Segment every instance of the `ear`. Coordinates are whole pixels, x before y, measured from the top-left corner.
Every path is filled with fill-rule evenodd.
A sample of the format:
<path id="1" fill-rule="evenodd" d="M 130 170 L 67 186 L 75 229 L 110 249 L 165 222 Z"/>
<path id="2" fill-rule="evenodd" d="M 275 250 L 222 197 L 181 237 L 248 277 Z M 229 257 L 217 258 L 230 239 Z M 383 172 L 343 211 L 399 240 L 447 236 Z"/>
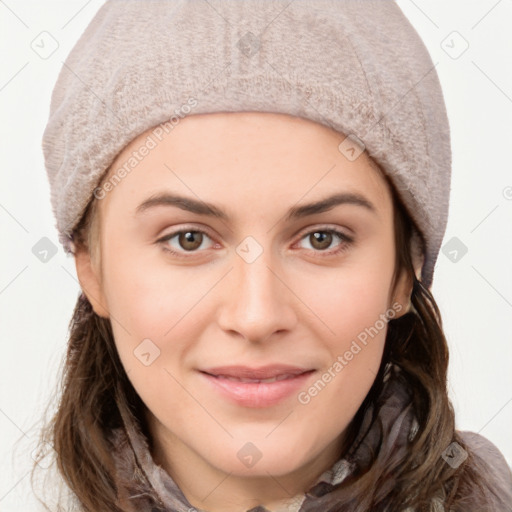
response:
<path id="1" fill-rule="evenodd" d="M 397 317 L 400 317 L 411 310 L 411 300 L 413 285 L 413 276 L 408 272 L 402 269 L 391 296 L 391 304 L 398 303 L 402 306 Z M 421 237 L 416 230 L 413 230 L 412 236 L 410 242 L 409 247 L 414 273 L 417 280 L 421 280 L 421 273 L 424 263 L 424 247 Z"/>
<path id="2" fill-rule="evenodd" d="M 391 295 L 391 299 L 390 308 L 393 304 L 397 303 L 401 305 L 395 318 L 398 318 L 411 310 L 412 305 L 411 300 L 413 285 L 413 276 L 403 268 L 399 277 L 398 278 L 392 294 Z M 421 273 L 422 264 L 422 260 L 416 259 L 413 263 L 416 277 L 418 280 Z"/>
<path id="3" fill-rule="evenodd" d="M 88 250 L 84 248 L 80 248 L 75 251 L 75 264 L 78 279 L 83 292 L 91 304 L 95 313 L 99 316 L 105 318 L 109 318 L 109 313 L 103 290 L 100 270 L 94 265 L 90 254 Z"/>
<path id="4" fill-rule="evenodd" d="M 389 307 L 394 309 L 397 312 L 394 318 L 398 318 L 410 311 L 411 306 L 411 302 L 410 300 L 412 292 L 412 278 L 408 275 L 404 269 L 402 269 L 395 286 L 390 297 L 390 302 Z"/>

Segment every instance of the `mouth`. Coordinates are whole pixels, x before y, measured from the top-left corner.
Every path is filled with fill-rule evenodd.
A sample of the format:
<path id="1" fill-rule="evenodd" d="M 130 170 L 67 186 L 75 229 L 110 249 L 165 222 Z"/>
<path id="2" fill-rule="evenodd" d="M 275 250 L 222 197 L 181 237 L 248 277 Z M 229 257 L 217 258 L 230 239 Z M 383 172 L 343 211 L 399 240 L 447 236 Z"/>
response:
<path id="1" fill-rule="evenodd" d="M 198 371 L 219 396 L 240 406 L 258 408 L 276 405 L 292 395 L 302 387 L 306 385 L 311 376 L 317 370 L 300 367 L 294 367 L 287 365 L 269 365 L 264 367 L 256 368 L 240 366 L 219 367 Z"/>
<path id="2" fill-rule="evenodd" d="M 264 366 L 256 367 L 252 367 L 240 365 L 221 366 L 200 370 L 203 372 L 213 376 L 231 378 L 241 380 L 246 379 L 250 381 L 261 381 L 275 378 L 281 380 L 299 375 L 312 370 L 311 368 L 281 364 L 270 364 Z"/>
<path id="3" fill-rule="evenodd" d="M 225 375 L 215 375 L 206 373 L 209 375 L 216 378 L 222 378 L 231 381 L 235 382 L 256 383 L 270 383 L 290 379 L 296 377 L 296 375 L 284 374 L 269 378 L 263 379 L 252 379 L 246 378 L 236 377 Z"/>

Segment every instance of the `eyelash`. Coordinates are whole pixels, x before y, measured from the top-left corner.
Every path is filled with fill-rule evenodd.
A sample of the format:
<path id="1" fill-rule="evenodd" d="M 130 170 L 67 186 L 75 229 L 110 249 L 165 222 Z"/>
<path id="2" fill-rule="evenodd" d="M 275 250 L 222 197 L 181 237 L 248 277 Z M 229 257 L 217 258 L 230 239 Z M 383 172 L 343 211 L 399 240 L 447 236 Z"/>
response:
<path id="1" fill-rule="evenodd" d="M 299 240 L 300 241 L 314 233 L 329 233 L 338 237 L 341 241 L 337 249 L 333 250 L 324 250 L 306 249 L 306 250 L 315 252 L 321 257 L 337 256 L 349 248 L 350 245 L 354 242 L 353 238 L 348 236 L 344 233 L 336 229 L 330 228 L 317 228 L 304 233 Z M 157 240 L 156 243 L 161 244 L 164 250 L 174 256 L 186 258 L 190 256 L 185 255 L 187 251 L 176 251 L 170 248 L 166 242 L 181 234 L 189 232 L 202 234 L 213 240 L 211 236 L 204 230 L 193 228 L 195 229 L 182 229 L 169 234 Z M 201 251 L 194 250 L 196 251 L 188 251 L 191 254 Z"/>

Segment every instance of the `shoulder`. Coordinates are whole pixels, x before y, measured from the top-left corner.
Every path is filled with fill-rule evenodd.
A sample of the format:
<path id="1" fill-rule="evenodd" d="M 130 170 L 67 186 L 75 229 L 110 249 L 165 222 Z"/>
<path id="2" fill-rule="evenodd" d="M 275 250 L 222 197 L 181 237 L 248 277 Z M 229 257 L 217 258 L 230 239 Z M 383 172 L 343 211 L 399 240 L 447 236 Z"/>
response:
<path id="1" fill-rule="evenodd" d="M 481 460 L 489 467 L 485 468 L 490 474 L 490 478 L 506 503 L 512 503 L 512 472 L 503 455 L 493 443 L 480 434 L 468 431 L 457 431 L 457 433 L 465 444 L 472 457 L 473 462 L 477 470 L 482 467 Z"/>
<path id="2" fill-rule="evenodd" d="M 494 468 L 505 477 L 509 479 L 509 482 L 512 486 L 512 472 L 503 455 L 493 443 L 480 434 L 468 431 L 457 431 L 464 442 L 474 455 L 476 455 L 482 459 Z"/>

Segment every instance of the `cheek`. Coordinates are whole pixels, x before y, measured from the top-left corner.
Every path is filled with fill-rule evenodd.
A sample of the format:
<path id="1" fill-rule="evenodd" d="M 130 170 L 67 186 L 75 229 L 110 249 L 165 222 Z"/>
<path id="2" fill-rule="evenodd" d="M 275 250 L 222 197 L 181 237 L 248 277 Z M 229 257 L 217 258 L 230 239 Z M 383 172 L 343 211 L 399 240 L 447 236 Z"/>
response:
<path id="1" fill-rule="evenodd" d="M 182 380 L 177 369 L 182 367 L 183 361 L 194 344 L 189 341 L 195 337 L 194 325 L 190 323 L 186 311 L 187 301 L 182 298 L 184 294 L 177 291 L 184 289 L 174 283 L 168 283 L 153 277 L 154 271 L 139 272 L 135 267 L 131 274 L 125 274 L 126 269 L 119 268 L 110 275 L 111 297 L 111 313 L 114 338 L 117 351 L 122 364 L 136 392 L 149 409 L 165 416 L 181 409 L 186 396 L 178 383 Z M 186 336 L 182 336 L 186 330 Z"/>
<path id="2" fill-rule="evenodd" d="M 333 407 L 340 413 L 336 415 L 328 414 L 333 432 L 338 428 L 344 428 L 356 412 L 373 384 L 381 363 L 387 332 L 387 320 L 395 315 L 396 311 L 388 301 L 394 266 L 394 257 L 393 246 L 389 246 L 386 252 L 381 244 L 378 258 L 369 251 L 354 263 L 339 268 L 329 280 L 316 281 L 317 293 L 309 295 L 309 305 L 322 321 L 323 325 L 321 338 L 329 354 L 329 359 L 314 385 L 302 395 L 300 402 L 312 408 L 311 412 L 322 416 Z M 301 281 L 305 286 L 301 289 L 304 294 L 314 284 L 313 280 Z"/>
<path id="3" fill-rule="evenodd" d="M 105 287 L 116 347 L 122 363 L 135 389 L 147 405 L 153 404 L 165 389 L 169 406 L 179 406 L 179 400 L 173 397 L 182 397 L 183 391 L 173 376 L 181 382 L 180 372 L 192 365 L 192 355 L 201 334 L 207 314 L 208 301 L 202 300 L 218 279 L 217 275 L 209 275 L 199 280 L 193 269 L 177 268 L 173 270 L 167 265 L 147 264 L 132 251 L 132 258 L 127 258 L 115 265 L 105 266 Z M 202 324 L 197 318 L 203 319 Z"/>
<path id="4" fill-rule="evenodd" d="M 394 253 L 393 246 L 385 236 L 381 241 L 347 259 L 340 267 L 329 272 L 328 279 L 325 273 L 309 277 L 302 277 L 295 281 L 301 283 L 301 293 L 306 297 L 311 308 L 323 321 L 328 328 L 326 338 L 331 348 L 338 352 L 347 350 L 350 342 L 375 324 L 390 306 L 389 297 L 394 268 Z M 315 289 L 315 293 L 310 292 Z"/>
<path id="5" fill-rule="evenodd" d="M 316 307 L 322 319 L 329 329 L 323 337 L 323 342 L 330 355 L 325 378 L 331 388 L 336 388 L 337 397 L 345 397 L 339 403 L 362 401 L 377 373 L 380 365 L 387 332 L 387 319 L 393 316 L 394 312 L 388 304 L 388 280 L 381 277 L 379 281 L 372 277 L 359 275 L 344 279 L 344 286 L 332 285 L 325 295 L 330 298 L 322 303 L 316 302 Z"/>
<path id="6" fill-rule="evenodd" d="M 134 256 L 112 264 L 106 258 L 104 269 L 105 296 L 108 304 L 115 341 L 120 358 L 131 378 L 145 371 L 145 363 L 151 362 L 152 371 L 161 366 L 167 352 L 162 341 L 183 314 L 183 300 L 182 285 L 153 266 L 144 264 Z M 178 345 L 174 347 L 175 353 L 179 353 L 180 348 Z"/>
<path id="7" fill-rule="evenodd" d="M 180 318 L 184 318 L 196 297 L 201 291 L 202 283 L 198 283 L 184 267 L 172 268 L 162 257 L 154 258 L 155 251 L 142 245 L 114 239 L 110 246 L 118 245 L 120 254 L 130 255 L 129 257 L 117 258 L 106 253 L 104 260 L 105 290 L 107 303 L 112 317 L 125 327 L 133 336 L 154 338 L 157 343 L 170 331 Z"/>
<path id="8" fill-rule="evenodd" d="M 325 315 L 324 320 L 334 332 L 324 336 L 323 340 L 329 356 L 325 366 L 319 371 L 318 378 L 298 396 L 304 418 L 316 418 L 322 422 L 323 429 L 318 436 L 334 437 L 346 429 L 357 412 L 373 384 L 381 364 L 387 331 L 386 312 L 386 292 L 377 296 L 365 289 L 355 286 L 331 295 L 338 298 L 337 303 L 326 303 L 324 311 Z M 357 289 L 360 293 L 350 293 Z"/>
<path id="9" fill-rule="evenodd" d="M 128 331 L 135 341 L 141 337 L 159 339 L 165 331 L 171 327 L 174 316 L 173 307 L 176 308 L 179 303 L 173 295 L 175 287 L 166 287 L 161 275 L 156 280 L 155 272 L 135 265 L 131 269 L 125 264 L 118 266 L 111 271 L 106 281 L 107 299 L 111 316 L 114 324 L 119 324 L 126 328 L 124 332 Z"/>

